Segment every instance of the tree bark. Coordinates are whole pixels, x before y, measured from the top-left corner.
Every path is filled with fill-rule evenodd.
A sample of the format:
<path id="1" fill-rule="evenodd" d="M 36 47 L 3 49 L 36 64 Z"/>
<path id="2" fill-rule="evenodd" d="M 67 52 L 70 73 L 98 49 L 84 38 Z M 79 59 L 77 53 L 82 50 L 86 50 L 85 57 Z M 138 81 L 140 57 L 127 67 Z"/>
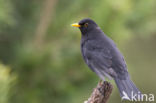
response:
<path id="1" fill-rule="evenodd" d="M 97 86 L 93 91 L 89 99 L 83 103 L 107 103 L 108 100 L 112 92 L 113 88 L 113 86 L 108 82 L 106 81 L 102 82 L 104 81 L 100 81 Z"/>

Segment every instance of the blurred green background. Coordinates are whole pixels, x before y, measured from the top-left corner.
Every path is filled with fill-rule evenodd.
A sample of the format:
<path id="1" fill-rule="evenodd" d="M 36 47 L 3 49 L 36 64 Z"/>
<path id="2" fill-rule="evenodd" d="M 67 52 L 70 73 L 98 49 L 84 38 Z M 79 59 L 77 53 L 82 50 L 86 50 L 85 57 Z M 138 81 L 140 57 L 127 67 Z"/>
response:
<path id="1" fill-rule="evenodd" d="M 82 103 L 88 99 L 93 89 L 97 85 L 99 78 L 92 72 L 88 69 L 83 60 L 80 51 L 80 41 L 81 37 L 80 32 L 77 28 L 72 27 L 69 25 L 84 18 L 90 18 L 96 21 L 97 23 L 106 34 L 114 40 L 124 56 L 128 66 L 128 69 L 133 80 L 137 86 L 142 92 L 147 94 L 151 93 L 156 94 L 156 84 L 155 80 L 156 76 L 156 6 L 156 0 L 90 0 L 0 0 L 0 103 Z M 121 99 L 118 91 L 113 81 L 110 81 L 113 83 L 114 87 L 112 95 L 109 100 L 109 103 L 121 103 Z"/>

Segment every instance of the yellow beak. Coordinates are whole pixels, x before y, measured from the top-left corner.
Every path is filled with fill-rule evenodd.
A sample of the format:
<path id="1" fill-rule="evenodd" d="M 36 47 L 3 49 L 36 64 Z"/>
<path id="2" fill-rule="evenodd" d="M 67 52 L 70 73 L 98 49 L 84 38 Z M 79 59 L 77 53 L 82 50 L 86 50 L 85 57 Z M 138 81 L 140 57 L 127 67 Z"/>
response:
<path id="1" fill-rule="evenodd" d="M 71 25 L 74 27 L 80 27 L 82 26 L 77 23 L 75 23 Z"/>

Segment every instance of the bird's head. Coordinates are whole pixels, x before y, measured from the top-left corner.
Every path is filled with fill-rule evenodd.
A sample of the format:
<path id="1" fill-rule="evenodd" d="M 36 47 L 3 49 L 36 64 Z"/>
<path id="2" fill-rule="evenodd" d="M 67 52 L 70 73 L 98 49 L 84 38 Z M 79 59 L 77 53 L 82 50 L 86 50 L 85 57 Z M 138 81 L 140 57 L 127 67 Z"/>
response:
<path id="1" fill-rule="evenodd" d="M 88 32 L 93 30 L 99 26 L 92 20 L 88 18 L 87 18 L 85 19 L 84 19 L 80 21 L 78 22 L 80 23 L 75 23 L 71 25 L 74 27 L 78 27 L 80 30 L 83 36 L 84 35 L 88 33 Z"/>

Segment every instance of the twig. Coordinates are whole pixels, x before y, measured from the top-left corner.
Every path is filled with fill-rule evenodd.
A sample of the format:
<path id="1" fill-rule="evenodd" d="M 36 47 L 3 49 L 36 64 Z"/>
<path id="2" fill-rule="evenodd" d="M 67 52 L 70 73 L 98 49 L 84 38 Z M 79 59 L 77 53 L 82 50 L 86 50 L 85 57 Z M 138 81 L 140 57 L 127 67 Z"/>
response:
<path id="1" fill-rule="evenodd" d="M 92 93 L 89 99 L 83 103 L 107 103 L 108 100 L 112 92 L 113 87 L 109 82 L 105 81 L 104 82 L 100 81 L 97 86 Z"/>
<path id="2" fill-rule="evenodd" d="M 44 43 L 45 36 L 48 28 L 50 24 L 55 11 L 55 7 L 57 2 L 57 0 L 44 0 L 43 9 L 41 11 L 39 19 L 39 25 L 38 23 L 35 33 L 36 31 L 34 41 L 35 47 L 40 48 L 38 49 L 42 49 L 42 47 Z"/>

